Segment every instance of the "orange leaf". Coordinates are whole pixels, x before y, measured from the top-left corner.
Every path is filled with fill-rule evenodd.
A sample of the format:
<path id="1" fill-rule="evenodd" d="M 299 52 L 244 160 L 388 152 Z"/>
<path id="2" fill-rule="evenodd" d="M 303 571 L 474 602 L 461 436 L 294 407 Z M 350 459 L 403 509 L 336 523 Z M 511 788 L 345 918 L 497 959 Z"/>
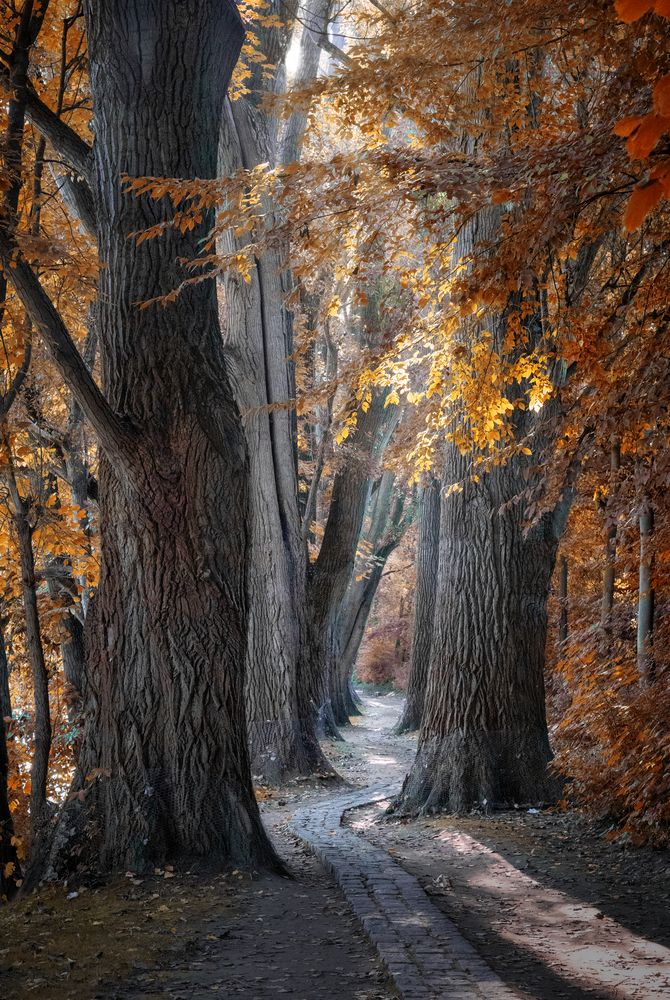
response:
<path id="1" fill-rule="evenodd" d="M 652 9 L 653 4 L 653 0 L 615 0 L 615 8 L 619 19 L 627 23 L 631 23 L 635 21 Z"/>
<path id="2" fill-rule="evenodd" d="M 620 120 L 614 127 L 613 132 L 617 135 L 624 137 L 630 136 L 637 128 L 644 119 L 644 116 L 632 116 Z"/>
<path id="3" fill-rule="evenodd" d="M 670 126 L 670 118 L 653 114 L 646 116 L 636 131 L 630 137 L 627 142 L 627 149 L 632 159 L 645 159 L 655 146 L 658 140 Z"/>
<path id="4" fill-rule="evenodd" d="M 663 194 L 663 187 L 659 181 L 654 181 L 635 188 L 630 197 L 624 217 L 625 228 L 630 232 L 638 228 L 646 216 L 660 200 Z"/>
<path id="5" fill-rule="evenodd" d="M 670 0 L 657 0 L 654 4 L 654 10 L 657 15 L 670 19 Z"/>
<path id="6" fill-rule="evenodd" d="M 654 108 L 659 115 L 670 116 L 670 73 L 664 76 L 655 84 L 653 92 L 653 98 Z"/>

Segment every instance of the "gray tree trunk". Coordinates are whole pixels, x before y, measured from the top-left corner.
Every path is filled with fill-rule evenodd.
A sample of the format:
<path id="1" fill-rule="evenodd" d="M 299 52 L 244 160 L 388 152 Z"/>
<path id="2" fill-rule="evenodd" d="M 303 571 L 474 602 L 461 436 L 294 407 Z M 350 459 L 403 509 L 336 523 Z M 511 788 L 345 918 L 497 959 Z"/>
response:
<path id="1" fill-rule="evenodd" d="M 244 35 L 239 16 L 231 0 L 165 0 L 159 7 L 142 0 L 92 0 L 85 5 L 95 130 L 92 171 L 101 266 L 98 326 L 104 393 L 115 416 L 111 419 L 75 359 L 57 354 L 62 370 L 74 369 L 81 400 L 101 436 L 100 481 L 101 574 L 99 587 L 87 620 L 88 670 L 85 682 L 86 725 L 73 792 L 58 825 L 46 868 L 63 872 L 74 855 L 100 868 L 144 871 L 171 858 L 196 855 L 228 863 L 256 865 L 277 862 L 262 829 L 251 783 L 243 699 L 244 659 L 247 623 L 246 580 L 248 506 L 248 469 L 244 439 L 225 364 L 214 284 L 201 283 L 184 291 L 171 306 L 140 309 L 137 304 L 171 292 L 187 274 L 180 261 L 194 259 L 214 220 L 209 214 L 188 234 L 171 229 L 159 238 L 138 244 L 131 235 L 172 217 L 171 204 L 124 192 L 123 177 L 216 177 L 218 138 L 225 90 Z"/>
<path id="2" fill-rule="evenodd" d="M 654 514 L 650 498 L 645 490 L 639 516 L 640 553 L 637 640 L 637 666 L 640 677 L 646 682 L 653 680 L 654 674 L 653 640 L 655 595 L 653 584 L 653 544 Z"/>
<path id="3" fill-rule="evenodd" d="M 298 495 L 296 414 L 292 402 L 295 398 L 292 317 L 285 304 L 291 282 L 280 250 L 266 250 L 253 264 L 250 283 L 230 272 L 223 279 L 224 342 L 232 386 L 243 420 L 250 462 L 251 554 L 248 581 L 250 620 L 246 659 L 245 702 L 253 773 L 267 783 L 280 784 L 293 775 L 331 770 L 317 741 L 312 712 L 305 712 L 299 697 L 305 630 L 306 545 L 302 534 Z M 265 162 L 278 163 L 297 155 L 307 119 L 292 115 L 280 141 L 277 121 L 265 112 L 258 101 L 250 97 L 227 104 L 222 126 L 221 171 L 227 175 Z M 288 38 L 279 32 L 269 32 L 265 45 L 280 68 Z M 300 65 L 301 80 L 312 78 L 319 65 L 309 44 Z M 245 243 L 229 231 L 222 240 L 224 252 L 241 249 Z M 267 89 L 268 85 L 257 73 L 254 88 Z M 326 17 L 329 4 L 318 3 L 321 17 Z M 269 89 L 281 89 L 282 80 L 276 78 Z"/>
<path id="4" fill-rule="evenodd" d="M 466 482 L 462 492 L 443 497 L 441 508 L 440 558 L 435 610 L 435 629 L 418 754 L 401 792 L 400 810 L 410 812 L 444 809 L 453 812 L 546 800 L 553 794 L 553 784 L 546 771 L 551 755 L 545 715 L 544 666 L 548 596 L 558 540 L 554 519 L 546 516 L 525 535 L 522 504 L 515 503 L 500 509 L 524 491 L 523 463 L 515 461 L 480 478 L 480 483 Z M 467 474 L 465 461 L 450 448 L 445 483 L 457 481 Z"/>
<path id="5" fill-rule="evenodd" d="M 435 602 L 438 576 L 441 498 L 441 484 L 435 479 L 422 490 L 419 509 L 419 522 L 416 557 L 416 577 L 409 679 L 404 709 L 396 728 L 396 733 L 415 732 L 421 727 L 434 629 Z"/>
<path id="6" fill-rule="evenodd" d="M 0 715 L 4 718 L 12 718 L 12 708 L 9 681 L 9 664 L 6 647 L 5 634 L 6 619 L 2 616 L 2 610 L 0 607 Z"/>

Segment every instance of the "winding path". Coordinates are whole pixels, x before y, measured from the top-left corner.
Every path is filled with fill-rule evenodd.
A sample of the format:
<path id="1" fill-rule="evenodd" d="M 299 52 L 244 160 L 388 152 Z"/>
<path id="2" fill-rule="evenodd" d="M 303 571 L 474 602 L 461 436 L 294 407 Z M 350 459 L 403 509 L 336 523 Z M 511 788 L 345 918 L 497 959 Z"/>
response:
<path id="1" fill-rule="evenodd" d="M 290 826 L 334 876 L 389 973 L 400 995 L 408 1000 L 511 1000 L 519 995 L 504 984 L 462 936 L 456 927 L 431 901 L 416 878 L 407 872 L 384 851 L 372 845 L 341 824 L 344 813 L 353 808 L 390 797 L 397 789 L 397 777 L 391 788 L 389 782 L 344 792 L 296 810 Z"/>
<path id="2" fill-rule="evenodd" d="M 366 778 L 370 784 L 298 807 L 289 826 L 334 876 L 402 997 L 408 1000 L 506 1000 L 531 995 L 506 984 L 465 939 L 453 921 L 431 901 L 418 880 L 393 859 L 389 853 L 341 824 L 345 812 L 395 795 L 413 749 L 388 731 L 398 705 L 369 700 L 370 715 L 348 735 L 348 745 L 358 759 L 356 779 Z M 440 836 L 442 864 L 466 850 L 478 884 L 491 890 L 491 898 L 508 907 L 503 936 L 509 947 L 537 951 L 539 959 L 565 983 L 577 988 L 579 996 L 611 997 L 620 1000 L 643 1000 L 670 995 L 670 951 L 634 934 L 615 921 L 604 918 L 598 909 L 528 877 L 488 848 L 464 834 L 450 833 Z"/>

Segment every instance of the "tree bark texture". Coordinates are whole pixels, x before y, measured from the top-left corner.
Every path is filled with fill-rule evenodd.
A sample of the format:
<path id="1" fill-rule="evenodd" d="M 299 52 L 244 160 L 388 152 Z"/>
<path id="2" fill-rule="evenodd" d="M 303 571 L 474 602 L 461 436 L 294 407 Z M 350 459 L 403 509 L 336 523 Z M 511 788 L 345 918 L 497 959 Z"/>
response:
<path id="1" fill-rule="evenodd" d="M 653 545 L 654 513 L 650 498 L 644 491 L 639 517 L 640 550 L 637 640 L 637 666 L 640 677 L 646 682 L 653 680 L 654 673 L 653 640 L 655 600 L 653 581 Z"/>
<path id="2" fill-rule="evenodd" d="M 518 455 L 480 475 L 478 483 L 471 478 L 470 455 L 461 455 L 453 444 L 446 444 L 441 502 L 439 559 L 429 674 L 417 755 L 397 803 L 398 810 L 411 813 L 442 809 L 455 812 L 552 798 L 556 784 L 546 770 L 551 757 L 545 711 L 544 666 L 548 596 L 557 547 L 569 511 L 570 493 L 562 495 L 555 509 L 527 528 L 521 498 L 537 487 L 555 404 L 548 402 L 538 414 L 528 410 L 514 412 L 513 428 L 516 439 L 532 441 L 532 456 Z M 458 232 L 453 259 L 469 267 L 476 247 L 494 244 L 499 228 L 500 209 L 493 207 L 478 212 Z M 464 325 L 459 334 L 464 344 L 478 339 L 483 328 L 491 333 L 495 348 L 503 353 L 507 326 L 504 312 Z M 534 312 L 524 323 L 528 347 L 539 343 L 543 332 L 541 317 Z M 474 101 L 478 87 L 474 78 L 470 86 Z M 509 396 L 518 395 L 518 387 L 510 386 Z M 453 483 L 462 491 L 449 491 Z"/>
<path id="3" fill-rule="evenodd" d="M 416 580 L 409 679 L 404 709 L 396 728 L 397 733 L 418 731 L 422 722 L 425 694 L 427 685 L 434 628 L 434 620 L 440 541 L 441 484 L 434 480 L 422 489 L 419 509 L 419 521 L 416 556 Z"/>
<path id="4" fill-rule="evenodd" d="M 563 651 L 568 638 L 569 631 L 568 608 L 569 571 L 567 558 L 564 555 L 560 557 L 558 573 L 559 579 L 559 612 L 558 635 L 559 651 Z"/>
<path id="5" fill-rule="evenodd" d="M 303 640 L 306 549 L 301 537 L 297 487 L 297 450 L 294 413 L 289 405 L 295 394 L 292 362 L 292 319 L 285 305 L 286 287 L 282 261 L 277 251 L 268 251 L 254 261 L 249 284 L 232 272 L 223 281 L 224 340 L 233 389 L 242 415 L 250 462 L 251 556 L 248 579 L 250 618 L 246 663 L 246 702 L 253 773 L 268 783 L 280 783 L 293 775 L 325 767 L 314 732 L 309 733 L 309 719 L 302 719 L 298 703 L 298 663 Z M 274 123 L 252 105 L 240 100 L 229 106 L 223 122 L 222 167 L 227 174 L 272 158 Z M 237 244 L 230 232 L 222 249 L 233 249 Z"/>
<path id="6" fill-rule="evenodd" d="M 4 718 L 12 718 L 12 711 L 11 696 L 9 682 L 9 663 L 5 638 L 6 619 L 3 618 L 2 609 L 0 609 L 0 715 Z"/>
<path id="7" fill-rule="evenodd" d="M 500 508 L 524 491 L 522 462 L 514 460 L 506 467 L 497 467 L 478 482 L 466 482 L 462 492 L 442 497 L 439 566 L 435 610 L 435 628 L 423 719 L 417 756 L 401 794 L 400 809 L 406 812 L 427 812 L 439 809 L 455 812 L 549 799 L 554 789 L 546 768 L 552 756 L 547 733 L 543 671 L 547 622 L 547 601 L 558 540 L 553 519 L 547 516 L 524 534 L 523 505 L 516 503 Z M 457 481 L 466 471 L 464 460 L 450 450 L 445 481 Z"/>
<path id="8" fill-rule="evenodd" d="M 139 243 L 131 235 L 173 217 L 169 200 L 153 201 L 125 191 L 123 177 L 216 177 L 218 138 L 225 90 L 244 35 L 236 6 L 229 0 L 92 0 L 85 4 L 95 129 L 93 178 L 101 268 L 98 327 L 104 393 L 115 417 L 112 427 L 92 392 L 81 396 L 101 428 L 100 491 L 101 576 L 87 621 L 88 669 L 85 684 L 85 729 L 72 796 L 58 825 L 47 868 L 61 872 L 77 852 L 98 868 L 143 871 L 172 857 L 195 855 L 244 866 L 276 862 L 263 831 L 251 784 L 243 699 L 244 662 L 247 622 L 246 587 L 248 472 L 244 439 L 225 364 L 214 282 L 188 287 L 167 307 L 138 305 L 173 291 L 188 274 L 181 261 L 194 259 L 214 220 L 209 215 L 190 233 L 171 228 L 160 237 Z"/>

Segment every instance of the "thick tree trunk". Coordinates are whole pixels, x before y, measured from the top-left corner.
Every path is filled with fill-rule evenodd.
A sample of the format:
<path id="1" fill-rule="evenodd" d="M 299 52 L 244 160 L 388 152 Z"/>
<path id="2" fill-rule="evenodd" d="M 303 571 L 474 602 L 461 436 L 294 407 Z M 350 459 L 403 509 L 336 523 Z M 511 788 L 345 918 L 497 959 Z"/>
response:
<path id="1" fill-rule="evenodd" d="M 439 572 L 435 610 L 435 626 L 428 685 L 417 756 L 403 787 L 398 806 L 401 811 L 413 813 L 442 809 L 454 812 L 548 800 L 553 795 L 553 783 L 546 770 L 551 756 L 546 723 L 543 668 L 547 621 L 547 601 L 559 534 L 553 519 L 547 516 L 525 534 L 522 504 L 513 501 L 527 486 L 522 474 L 527 461 L 519 457 L 481 477 L 479 483 L 466 482 L 462 492 L 442 497 Z M 450 447 L 444 484 L 461 481 L 467 474 L 466 462 Z"/>
<path id="2" fill-rule="evenodd" d="M 294 411 L 287 405 L 295 396 L 293 364 L 292 319 L 285 305 L 287 289 L 279 252 L 267 251 L 253 265 L 250 283 L 231 273 L 224 277 L 225 344 L 233 389 L 241 411 L 250 459 L 251 550 L 249 577 L 250 624 L 246 660 L 246 708 L 253 773 L 266 783 L 281 784 L 293 775 L 328 771 L 329 767 L 321 751 L 310 716 L 302 715 L 298 702 L 299 662 L 305 628 L 306 548 L 301 532 L 297 487 L 297 440 Z M 228 107 L 222 130 L 222 167 L 226 174 L 273 159 L 275 125 L 261 110 L 241 100 Z M 227 233 L 223 250 L 237 248 L 232 232 Z"/>
<path id="3" fill-rule="evenodd" d="M 193 855 L 242 866 L 276 862 L 262 829 L 251 783 L 243 701 L 244 657 L 247 624 L 246 587 L 248 473 L 242 429 L 226 371 L 213 281 L 189 287 L 168 307 L 137 305 L 173 291 L 188 273 L 179 261 L 193 259 L 213 220 L 208 214 L 190 233 L 172 229 L 139 245 L 131 235 L 172 217 L 171 205 L 123 192 L 125 176 L 208 178 L 216 176 L 218 138 L 224 92 L 244 34 L 236 8 L 230 0 L 167 0 L 156 6 L 141 0 L 92 0 L 85 4 L 95 124 L 94 175 L 101 264 L 99 331 L 104 390 L 123 425 L 106 437 L 100 464 L 101 577 L 87 621 L 89 657 L 85 682 L 86 724 L 73 797 L 64 809 L 50 856 L 52 870 L 61 871 L 76 852 L 100 868 L 143 871 L 170 858 Z"/>
<path id="4" fill-rule="evenodd" d="M 419 522 L 416 557 L 416 579 L 409 680 L 404 709 L 396 728 L 396 733 L 415 732 L 421 727 L 433 637 L 440 540 L 441 487 L 439 481 L 434 480 L 422 490 L 419 511 Z"/>

